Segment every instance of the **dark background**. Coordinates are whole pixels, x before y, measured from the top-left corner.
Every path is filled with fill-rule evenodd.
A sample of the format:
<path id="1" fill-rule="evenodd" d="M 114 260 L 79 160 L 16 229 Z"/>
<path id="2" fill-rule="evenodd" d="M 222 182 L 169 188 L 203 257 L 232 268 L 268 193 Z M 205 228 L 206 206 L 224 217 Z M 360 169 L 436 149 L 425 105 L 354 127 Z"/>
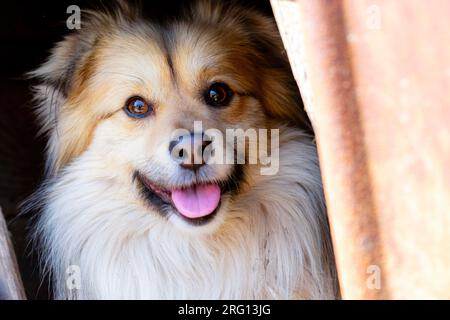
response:
<path id="1" fill-rule="evenodd" d="M 26 79 L 25 74 L 43 63 L 54 43 L 60 40 L 71 31 L 66 28 L 67 6 L 74 4 L 79 5 L 81 9 L 100 7 L 112 1 L 88 1 L 64 0 L 60 1 L 2 1 L 0 17 L 0 100 L 0 205 L 9 225 L 28 299 L 44 299 L 50 297 L 46 279 L 42 280 L 38 273 L 36 258 L 28 244 L 26 228 L 35 213 L 17 216 L 19 204 L 35 189 L 42 179 L 43 153 L 45 146 L 45 139 L 37 136 L 37 128 L 32 106 L 30 90 L 33 83 Z M 181 4 L 184 5 L 192 1 L 158 0 L 160 1 L 141 1 L 146 15 L 154 19 L 164 19 L 177 15 Z M 269 0 L 242 0 L 237 2 L 254 7 L 268 15 L 272 15 Z"/>

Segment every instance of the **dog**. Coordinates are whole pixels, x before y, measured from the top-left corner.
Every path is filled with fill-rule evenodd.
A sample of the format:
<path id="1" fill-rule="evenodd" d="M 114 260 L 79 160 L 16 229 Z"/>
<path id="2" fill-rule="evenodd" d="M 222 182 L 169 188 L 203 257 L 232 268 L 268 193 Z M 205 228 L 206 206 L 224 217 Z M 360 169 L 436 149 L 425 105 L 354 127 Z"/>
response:
<path id="1" fill-rule="evenodd" d="M 307 118 L 274 21 L 258 11 L 240 6 L 209 1 L 198 1 L 191 5 L 176 19 L 162 23 L 148 20 L 140 9 L 119 0 L 113 7 L 81 13 L 81 27 L 56 44 L 47 61 L 30 75 L 38 82 L 34 87 L 36 111 L 42 131 L 48 137 L 45 181 L 25 205 L 39 212 L 33 231 L 43 271 L 51 280 L 53 294 L 55 299 L 332 299 L 337 297 L 337 282 L 317 153 L 311 126 Z M 244 151 L 239 151 L 235 140 L 218 146 L 207 132 L 209 128 L 224 134 L 229 129 L 266 129 L 274 133 L 258 147 L 271 145 L 267 158 L 277 155 L 277 167 L 268 174 L 258 152 L 254 163 L 249 163 L 249 151 L 253 136 L 244 137 Z M 203 157 L 206 148 L 231 155 L 233 162 L 240 155 L 244 163 L 208 162 Z M 192 160 L 199 151 L 202 156 L 200 162 Z M 173 136 L 175 130 L 183 130 L 183 134 Z M 231 145 L 231 152 L 222 150 Z"/>

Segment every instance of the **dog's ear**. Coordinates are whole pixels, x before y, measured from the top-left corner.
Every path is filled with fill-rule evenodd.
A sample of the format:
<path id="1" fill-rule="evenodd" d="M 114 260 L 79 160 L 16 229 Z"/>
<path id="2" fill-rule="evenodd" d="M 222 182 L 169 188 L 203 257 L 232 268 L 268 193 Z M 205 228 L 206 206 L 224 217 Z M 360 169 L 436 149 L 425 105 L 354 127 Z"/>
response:
<path id="1" fill-rule="evenodd" d="M 285 49 L 273 18 L 269 17 L 254 9 L 242 7 L 234 1 L 227 1 L 226 4 L 209 0 L 198 0 L 191 8 L 190 13 L 194 20 L 217 27 L 227 28 L 239 34 L 245 41 L 244 45 L 248 46 L 247 50 L 240 51 L 251 56 L 249 60 L 255 65 L 254 69 L 258 71 L 258 78 L 260 94 L 259 96 L 267 113 L 271 116 L 299 126 L 308 131 L 312 131 L 310 122 L 305 112 L 300 93 L 292 73 Z"/>
<path id="2" fill-rule="evenodd" d="M 297 125 L 308 131 L 312 130 L 309 119 L 305 111 L 300 92 L 295 79 L 292 73 L 289 61 L 279 33 L 274 20 L 253 11 L 249 11 L 246 15 L 244 23 L 249 33 L 250 39 L 260 56 L 254 61 L 258 61 L 260 67 L 263 75 L 261 79 L 260 90 L 265 93 L 260 95 L 265 107 L 270 115 L 277 117 L 289 122 Z"/>
<path id="3" fill-rule="evenodd" d="M 78 129 L 74 124 L 67 127 L 60 123 L 61 113 L 65 108 L 71 92 L 75 91 L 86 75 L 87 65 L 92 62 L 90 56 L 99 39 L 111 32 L 111 28 L 134 21 L 140 17 L 140 11 L 135 7 L 131 7 L 124 1 L 118 0 L 98 8 L 82 11 L 80 16 L 81 28 L 70 33 L 51 50 L 49 58 L 37 69 L 28 73 L 28 77 L 37 82 L 33 87 L 36 113 L 40 126 L 40 134 L 48 135 L 46 173 L 53 174 L 75 154 L 86 146 L 88 136 L 83 130 L 83 118 L 77 119 Z M 72 131 L 68 136 L 64 133 L 68 130 Z M 78 131 L 79 137 L 74 137 Z"/>

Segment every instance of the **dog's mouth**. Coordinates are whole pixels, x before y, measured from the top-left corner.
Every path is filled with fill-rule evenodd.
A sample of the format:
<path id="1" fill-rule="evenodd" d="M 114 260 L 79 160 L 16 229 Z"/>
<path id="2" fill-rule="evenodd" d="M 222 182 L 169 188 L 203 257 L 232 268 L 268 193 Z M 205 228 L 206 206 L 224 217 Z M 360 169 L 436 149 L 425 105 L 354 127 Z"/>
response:
<path id="1" fill-rule="evenodd" d="M 196 225 L 204 224 L 212 219 L 219 209 L 221 205 L 221 200 L 224 194 L 237 192 L 242 176 L 242 168 L 238 167 L 226 181 L 216 181 L 196 183 L 170 189 L 162 186 L 154 182 L 144 175 L 138 172 L 134 175 L 142 186 L 143 196 L 148 201 L 155 207 L 159 209 L 160 213 L 167 215 L 170 211 L 176 213 L 185 220 Z"/>

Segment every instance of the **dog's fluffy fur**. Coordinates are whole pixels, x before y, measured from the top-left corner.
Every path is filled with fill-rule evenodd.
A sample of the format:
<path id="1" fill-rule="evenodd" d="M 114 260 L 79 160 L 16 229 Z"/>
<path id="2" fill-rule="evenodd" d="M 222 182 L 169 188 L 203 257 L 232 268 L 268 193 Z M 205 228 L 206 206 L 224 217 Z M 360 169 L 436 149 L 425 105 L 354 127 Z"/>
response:
<path id="1" fill-rule="evenodd" d="M 179 19 L 165 25 L 148 22 L 138 11 L 120 2 L 115 9 L 82 14 L 82 29 L 68 36 L 56 46 L 47 62 L 32 74 L 41 82 L 36 87 L 37 111 L 43 130 L 48 136 L 47 180 L 28 203 L 30 207 L 42 207 L 34 233 L 39 241 L 44 271 L 51 274 L 55 298 L 173 298 L 206 299 L 300 298 L 311 299 L 332 298 L 336 296 L 335 275 L 317 155 L 301 106 L 301 102 L 274 24 L 271 20 L 252 10 L 203 1 L 196 4 Z M 200 226 L 191 225 L 174 214 L 163 216 L 144 200 L 133 175 L 136 170 L 167 186 L 181 184 L 189 179 L 166 154 L 171 130 L 180 127 L 191 128 L 193 120 L 201 120 L 205 126 L 215 128 L 280 128 L 280 168 L 276 175 L 261 176 L 258 165 L 245 165 L 239 188 L 233 193 L 223 195 L 221 209 L 210 223 Z M 230 106 L 219 110 L 212 110 L 196 97 L 205 84 L 218 79 L 227 82 L 236 93 Z M 129 119 L 122 108 L 127 98 L 136 94 L 147 97 L 155 106 L 155 115 L 145 119 Z M 200 179 L 225 179 L 231 176 L 232 165 L 211 165 Z M 69 265 L 78 265 L 81 273 L 79 290 L 69 290 L 66 285 Z"/>

